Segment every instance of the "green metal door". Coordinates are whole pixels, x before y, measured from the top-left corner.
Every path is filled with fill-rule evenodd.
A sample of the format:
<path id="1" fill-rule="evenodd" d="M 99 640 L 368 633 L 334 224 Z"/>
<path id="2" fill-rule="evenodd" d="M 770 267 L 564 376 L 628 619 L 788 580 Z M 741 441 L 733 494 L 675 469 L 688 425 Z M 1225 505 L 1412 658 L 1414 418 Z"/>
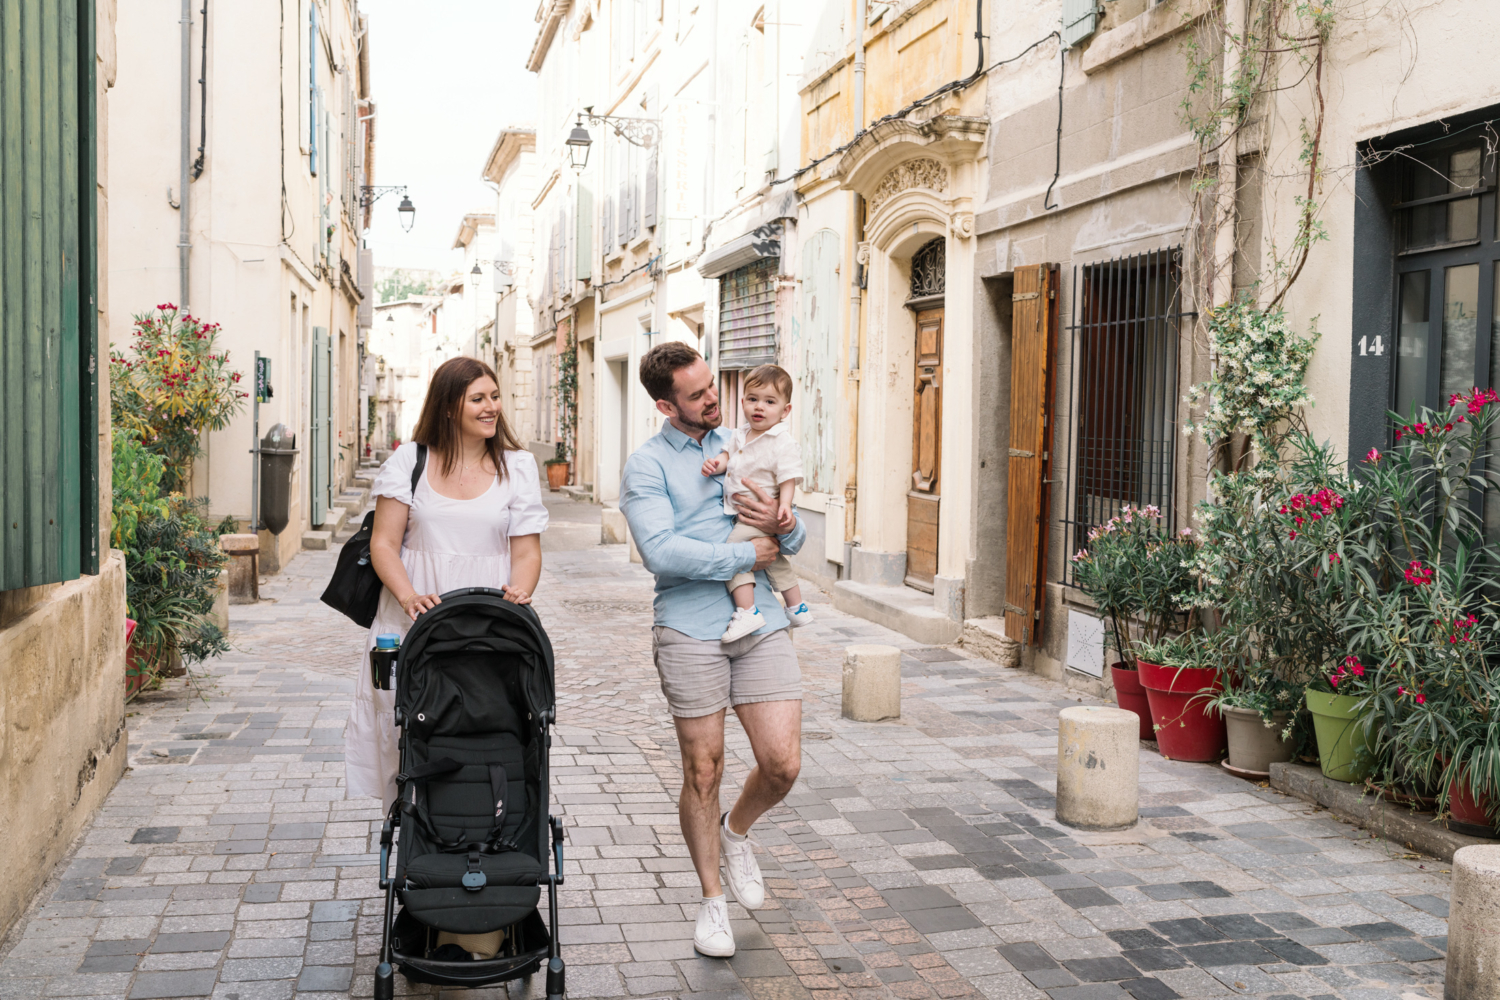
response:
<path id="1" fill-rule="evenodd" d="M 98 571 L 95 204 L 94 21 L 92 0 L 0 0 L 0 591 L 57 582 Z"/>
<path id="2" fill-rule="evenodd" d="M 311 462 L 311 521 L 314 526 L 321 526 L 327 519 L 330 502 L 329 496 L 331 447 L 330 443 L 331 347 L 327 328 L 315 326 L 313 330 L 311 416 L 312 453 Z"/>

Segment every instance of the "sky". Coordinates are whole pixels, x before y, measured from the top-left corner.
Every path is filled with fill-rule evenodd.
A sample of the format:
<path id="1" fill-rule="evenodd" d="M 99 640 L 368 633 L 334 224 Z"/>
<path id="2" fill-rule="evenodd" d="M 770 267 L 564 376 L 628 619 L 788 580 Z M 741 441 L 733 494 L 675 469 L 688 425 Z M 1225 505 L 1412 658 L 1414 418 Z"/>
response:
<path id="1" fill-rule="evenodd" d="M 537 31 L 534 4 L 521 0 L 360 0 L 359 8 L 369 18 L 372 95 L 377 107 L 374 185 L 405 184 L 416 211 L 412 232 L 403 232 L 398 218 L 399 193 L 385 194 L 375 205 L 366 239 L 377 267 L 398 266 L 452 271 L 462 263 L 462 252 L 451 249 L 463 214 L 472 211 L 494 211 L 494 191 L 480 178 L 484 162 L 501 127 L 532 123 L 536 77 L 523 66 Z"/>

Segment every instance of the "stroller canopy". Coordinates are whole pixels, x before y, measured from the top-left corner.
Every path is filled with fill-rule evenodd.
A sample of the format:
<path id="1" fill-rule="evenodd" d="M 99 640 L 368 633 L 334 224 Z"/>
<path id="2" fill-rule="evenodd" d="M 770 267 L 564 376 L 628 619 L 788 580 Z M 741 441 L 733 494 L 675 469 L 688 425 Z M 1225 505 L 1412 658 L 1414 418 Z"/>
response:
<path id="1" fill-rule="evenodd" d="M 554 663 L 552 647 L 533 608 L 506 601 L 499 590 L 471 588 L 443 593 L 440 604 L 420 616 L 403 642 L 397 668 L 396 706 L 410 734 L 425 741 L 428 737 L 503 731 L 522 732 L 533 727 L 516 715 L 522 705 L 537 721 L 554 709 Z"/>

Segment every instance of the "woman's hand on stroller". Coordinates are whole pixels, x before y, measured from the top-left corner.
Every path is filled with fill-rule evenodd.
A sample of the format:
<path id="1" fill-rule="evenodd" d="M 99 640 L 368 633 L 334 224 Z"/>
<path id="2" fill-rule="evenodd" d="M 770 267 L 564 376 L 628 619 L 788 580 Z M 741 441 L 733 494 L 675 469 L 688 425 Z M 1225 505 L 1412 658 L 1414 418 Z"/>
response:
<path id="1" fill-rule="evenodd" d="M 413 621 L 422 613 L 442 603 L 438 594 L 423 594 L 413 593 L 401 601 L 401 605 Z"/>
<path id="2" fill-rule="evenodd" d="M 501 589 L 504 594 L 507 601 L 521 605 L 531 604 L 531 594 L 527 591 L 520 588 L 507 585 L 503 585 Z"/>

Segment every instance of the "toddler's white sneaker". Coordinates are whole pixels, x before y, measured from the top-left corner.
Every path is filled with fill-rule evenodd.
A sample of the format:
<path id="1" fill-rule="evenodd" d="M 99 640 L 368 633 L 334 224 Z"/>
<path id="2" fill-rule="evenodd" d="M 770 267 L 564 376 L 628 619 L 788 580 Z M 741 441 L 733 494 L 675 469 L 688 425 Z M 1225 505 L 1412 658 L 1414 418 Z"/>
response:
<path id="1" fill-rule="evenodd" d="M 811 623 L 813 619 L 811 610 L 806 602 L 802 602 L 795 608 L 787 608 L 787 612 L 790 628 L 797 628 Z"/>
<path id="2" fill-rule="evenodd" d="M 764 624 L 764 618 L 756 607 L 748 609 L 736 608 L 728 627 L 721 637 L 721 642 L 731 642 L 752 634 Z"/>

